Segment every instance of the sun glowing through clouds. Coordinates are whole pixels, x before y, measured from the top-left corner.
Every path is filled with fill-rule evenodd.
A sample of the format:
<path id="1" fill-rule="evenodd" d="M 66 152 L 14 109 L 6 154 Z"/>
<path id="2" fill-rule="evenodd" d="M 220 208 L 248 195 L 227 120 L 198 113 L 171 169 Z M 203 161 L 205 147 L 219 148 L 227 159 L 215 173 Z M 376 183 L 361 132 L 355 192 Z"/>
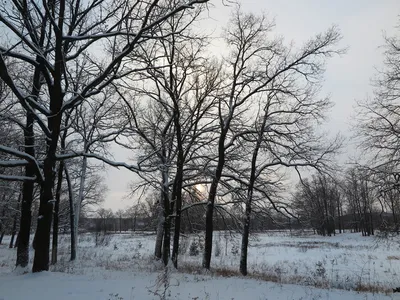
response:
<path id="1" fill-rule="evenodd" d="M 195 187 L 195 189 L 198 193 L 203 194 L 206 192 L 206 187 L 204 185 L 200 184 L 196 184 Z"/>

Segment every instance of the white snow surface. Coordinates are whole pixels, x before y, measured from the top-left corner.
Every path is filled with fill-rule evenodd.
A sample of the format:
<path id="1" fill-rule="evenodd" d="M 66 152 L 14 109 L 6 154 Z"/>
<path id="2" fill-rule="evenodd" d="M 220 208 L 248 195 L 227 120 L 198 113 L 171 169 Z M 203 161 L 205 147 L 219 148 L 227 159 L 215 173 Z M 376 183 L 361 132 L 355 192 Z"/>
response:
<path id="1" fill-rule="evenodd" d="M 49 299 L 65 300 L 69 299 L 98 300 L 102 299 L 107 300 L 160 299 L 156 292 L 157 274 L 105 271 L 104 273 L 95 275 L 77 275 L 54 272 L 45 272 L 33 274 L 17 275 L 12 274 L 0 276 L 0 299 L 5 300 L 28 299 L 34 300 Z M 250 299 L 292 300 L 330 299 L 351 300 L 364 299 L 392 299 L 390 296 L 358 293 L 340 290 L 328 290 L 285 284 L 278 284 L 239 278 L 215 278 L 208 276 L 199 276 L 179 274 L 172 274 L 171 279 L 171 285 L 167 294 L 167 299 L 211 299 Z M 157 293 L 162 293 L 161 287 Z"/>
<path id="2" fill-rule="evenodd" d="M 22 274 L 21 270 L 14 270 L 16 249 L 8 249 L 9 236 L 5 238 L 0 248 L 0 300 L 25 299 L 98 299 L 103 300 L 160 299 L 164 292 L 167 299 L 267 299 L 271 300 L 356 299 L 400 299 L 399 293 L 391 294 L 392 288 L 400 287 L 400 238 L 396 237 L 384 240 L 373 237 L 363 237 L 358 233 L 347 233 L 329 237 L 324 237 L 308 234 L 294 235 L 288 232 L 271 232 L 253 235 L 249 250 L 249 277 L 243 277 L 238 275 L 240 236 L 217 231 L 214 235 L 212 266 L 211 274 L 204 273 L 201 268 L 201 248 L 198 255 L 189 249 L 192 243 L 202 241 L 202 235 L 183 236 L 179 260 L 180 272 L 171 267 L 167 269 L 168 274 L 159 262 L 155 262 L 153 258 L 155 235 L 143 233 L 127 233 L 107 235 L 96 239 L 93 234 L 81 234 L 77 261 L 69 263 L 69 235 L 60 235 L 59 261 L 49 272 Z M 31 248 L 31 261 L 34 252 Z M 369 291 L 368 293 L 354 290 Z"/>

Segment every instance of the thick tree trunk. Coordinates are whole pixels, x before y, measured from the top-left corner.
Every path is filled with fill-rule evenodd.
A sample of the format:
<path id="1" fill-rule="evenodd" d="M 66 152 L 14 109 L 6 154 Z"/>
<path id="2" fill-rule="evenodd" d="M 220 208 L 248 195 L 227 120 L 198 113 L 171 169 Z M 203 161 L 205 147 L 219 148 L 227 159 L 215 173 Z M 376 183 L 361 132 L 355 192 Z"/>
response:
<path id="1" fill-rule="evenodd" d="M 20 220 L 18 244 L 17 245 L 17 255 L 16 266 L 27 267 L 29 260 L 29 244 L 31 229 L 31 221 L 32 215 L 31 208 L 33 201 L 34 181 L 24 181 L 22 189 L 22 199 Z M 35 158 L 34 113 L 28 110 L 26 114 L 26 126 L 24 129 L 24 136 L 25 152 L 31 156 Z M 31 93 L 33 97 L 39 97 L 41 86 L 41 66 L 35 67 L 35 68 L 33 79 L 33 84 Z M 44 46 L 45 34 L 47 23 L 47 16 L 46 14 L 41 25 L 40 39 L 39 43 L 40 47 Z M 35 177 L 35 167 L 32 162 L 28 162 L 25 168 L 25 176 L 30 177 Z M 41 64 L 43 59 L 43 56 L 37 56 L 36 61 Z"/>
<path id="2" fill-rule="evenodd" d="M 23 184 L 22 193 L 21 214 L 20 219 L 19 236 L 19 240 L 17 248 L 17 255 L 16 266 L 25 267 L 29 264 L 29 250 L 31 227 L 31 221 L 32 215 L 31 208 L 33 200 L 33 196 L 34 184 L 32 181 L 25 181 Z M 34 172 L 30 167 L 26 166 L 25 176 L 33 176 Z"/>
<path id="3" fill-rule="evenodd" d="M 48 140 L 48 149 L 43 168 L 44 181 L 41 185 L 40 198 L 39 213 L 34 243 L 35 243 L 35 254 L 32 272 L 48 271 L 49 267 L 49 256 L 51 226 L 52 222 L 54 200 L 53 196 L 54 176 L 54 170 L 56 162 L 56 152 L 60 130 L 61 118 L 60 112 L 62 101 L 61 90 L 61 86 L 57 86 L 57 92 L 53 91 L 55 95 L 52 95 L 50 110 L 54 112 L 52 116 L 48 118 L 49 129 L 52 134 L 52 138 Z M 58 94 L 58 98 L 54 96 Z"/>
<path id="4" fill-rule="evenodd" d="M 22 187 L 22 197 L 20 221 L 19 230 L 19 240 L 17 248 L 17 255 L 16 266 L 25 267 L 29 264 L 29 246 L 31 227 L 31 221 L 32 215 L 31 208 L 33 200 L 34 182 L 32 181 L 24 181 Z M 34 118 L 33 114 L 28 112 L 27 115 L 26 126 L 24 132 L 25 152 L 35 158 L 34 139 L 34 132 L 33 130 Z M 25 168 L 25 176 L 29 177 L 33 177 L 35 174 L 35 170 L 33 165 L 30 161 Z"/>
<path id="5" fill-rule="evenodd" d="M 61 161 L 59 165 L 57 180 L 56 195 L 54 211 L 53 222 L 53 232 L 52 247 L 52 251 L 51 264 L 56 264 L 57 262 L 58 248 L 58 243 L 59 221 L 59 208 L 61 195 L 61 191 L 63 176 L 63 161 Z"/>
<path id="6" fill-rule="evenodd" d="M 54 154 L 45 158 L 43 171 L 44 170 L 45 181 L 42 185 L 40 199 L 39 213 L 34 243 L 35 243 L 35 252 L 34 261 L 33 265 L 32 272 L 49 271 L 49 259 L 50 237 L 51 227 L 53 208 L 53 196 L 52 192 L 53 182 L 53 169 L 55 161 L 54 158 Z"/>
<path id="7" fill-rule="evenodd" d="M 257 160 L 260 147 L 262 141 L 267 119 L 268 113 L 268 109 L 267 109 L 264 116 L 261 128 L 259 129 L 257 141 L 254 148 L 252 157 L 250 173 L 249 183 L 247 191 L 247 200 L 245 206 L 245 214 L 243 222 L 243 229 L 241 249 L 240 264 L 240 271 L 243 276 L 247 275 L 247 266 L 248 248 L 251 219 L 252 206 L 254 185 L 256 180 Z M 289 219 L 290 230 L 291 230 L 290 217 Z"/>
<path id="8" fill-rule="evenodd" d="M 5 234 L 5 231 L 0 231 L 0 244 L 1 244 Z"/>
<path id="9" fill-rule="evenodd" d="M 223 169 L 225 164 L 225 141 L 227 133 L 228 132 L 234 111 L 231 109 L 230 114 L 224 124 L 219 138 L 218 145 L 218 162 L 214 176 L 211 184 L 206 207 L 206 221 L 204 249 L 202 266 L 208 270 L 210 269 L 212 252 L 213 226 L 213 217 L 215 200 L 219 183 L 221 178 Z"/>
<path id="10" fill-rule="evenodd" d="M 177 130 L 178 150 L 177 169 L 173 188 L 173 192 L 172 203 L 175 203 L 175 215 L 174 234 L 172 256 L 172 261 L 175 268 L 178 268 L 178 261 L 179 247 L 181 224 L 182 195 L 183 172 L 184 158 L 182 139 L 179 121 L 179 115 L 178 113 L 176 123 Z"/>
<path id="11" fill-rule="evenodd" d="M 60 134 L 60 130 L 62 118 L 62 109 L 64 94 L 62 85 L 64 73 L 65 61 L 63 46 L 63 37 L 62 35 L 64 22 L 63 18 L 65 10 L 66 1 L 59 1 L 58 31 L 54 37 L 55 43 L 54 54 L 53 84 L 50 93 L 50 114 L 47 119 L 50 136 L 47 136 L 47 148 L 43 168 L 43 174 L 44 180 L 41 186 L 39 213 L 37 228 L 35 236 L 35 253 L 32 272 L 48 271 L 49 267 L 49 259 L 50 237 L 53 208 L 54 200 L 53 196 L 54 176 L 55 178 L 54 170 L 56 163 L 56 155 Z"/>
<path id="12" fill-rule="evenodd" d="M 215 175 L 211 184 L 209 193 L 208 200 L 206 207 L 206 221 L 204 249 L 202 266 L 208 270 L 210 269 L 212 252 L 213 232 L 213 221 L 214 205 L 219 182 L 221 178 L 222 172 L 225 162 L 225 145 L 224 147 L 226 132 L 225 130 L 221 135 L 219 141 L 219 145 L 218 154 L 219 152 L 218 164 L 216 170 Z M 226 128 L 229 128 L 229 122 L 226 126 Z"/>
<path id="13" fill-rule="evenodd" d="M 249 199 L 246 204 L 246 208 L 244 222 L 243 226 L 242 241 L 241 246 L 240 267 L 240 271 L 242 275 L 246 276 L 247 274 L 247 265 L 248 249 L 249 235 L 250 231 L 251 213 L 251 203 L 249 203 Z"/>
<path id="14" fill-rule="evenodd" d="M 202 266 L 208 270 L 210 269 L 212 250 L 213 228 L 213 219 L 214 205 L 216 193 L 220 177 L 215 177 L 211 185 L 209 194 L 208 201 L 206 208 L 206 223 L 205 240 L 203 258 Z"/>

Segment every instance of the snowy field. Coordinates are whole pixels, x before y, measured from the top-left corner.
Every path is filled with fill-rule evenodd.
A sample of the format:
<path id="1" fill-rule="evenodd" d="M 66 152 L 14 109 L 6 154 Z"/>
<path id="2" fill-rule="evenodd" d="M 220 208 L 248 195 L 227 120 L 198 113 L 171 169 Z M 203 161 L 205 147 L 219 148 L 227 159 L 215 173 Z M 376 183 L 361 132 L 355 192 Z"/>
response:
<path id="1" fill-rule="evenodd" d="M 293 300 L 322 299 L 400 299 L 397 295 L 391 293 L 392 289 L 400 286 L 400 238 L 385 240 L 348 233 L 327 237 L 305 234 L 292 235 L 288 232 L 272 232 L 252 236 L 249 252 L 249 275 L 246 279 L 238 274 L 240 237 L 219 231 L 214 236 L 212 270 L 210 274 L 205 274 L 201 268 L 201 236 L 187 236 L 183 238 L 179 261 L 180 272 L 169 269 L 165 272 L 160 263 L 154 262 L 153 255 L 155 236 L 150 234 L 112 234 L 96 238 L 94 234 L 84 234 L 80 235 L 79 259 L 74 263 L 69 262 L 69 236 L 61 236 L 58 265 L 51 267 L 52 272 L 46 272 L 39 274 L 23 274 L 14 268 L 16 251 L 7 247 L 8 238 L 0 247 L 0 300 L 25 299 L 84 299 L 117 300 L 148 299 L 194 299 L 289 299 Z"/>

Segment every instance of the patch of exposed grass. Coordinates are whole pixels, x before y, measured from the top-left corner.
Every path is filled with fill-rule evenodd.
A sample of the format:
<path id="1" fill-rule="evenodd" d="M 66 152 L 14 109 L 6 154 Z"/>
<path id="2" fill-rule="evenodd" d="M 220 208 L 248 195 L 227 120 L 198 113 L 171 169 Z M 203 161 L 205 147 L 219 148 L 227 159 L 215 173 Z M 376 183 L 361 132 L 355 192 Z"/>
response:
<path id="1" fill-rule="evenodd" d="M 214 268 L 212 273 L 216 275 L 217 276 L 225 277 L 227 278 L 231 277 L 240 276 L 240 273 L 238 271 L 226 268 L 216 268 L 215 270 Z"/>
<path id="2" fill-rule="evenodd" d="M 358 292 L 360 292 L 367 293 L 365 292 L 374 293 L 379 293 L 388 294 L 392 292 L 392 290 L 386 287 L 380 286 L 381 285 L 365 284 L 358 284 L 355 288 L 354 290 Z"/>
<path id="3" fill-rule="evenodd" d="M 387 256 L 387 260 L 400 260 L 400 256 L 399 256 L 389 255 L 391 256 Z"/>

